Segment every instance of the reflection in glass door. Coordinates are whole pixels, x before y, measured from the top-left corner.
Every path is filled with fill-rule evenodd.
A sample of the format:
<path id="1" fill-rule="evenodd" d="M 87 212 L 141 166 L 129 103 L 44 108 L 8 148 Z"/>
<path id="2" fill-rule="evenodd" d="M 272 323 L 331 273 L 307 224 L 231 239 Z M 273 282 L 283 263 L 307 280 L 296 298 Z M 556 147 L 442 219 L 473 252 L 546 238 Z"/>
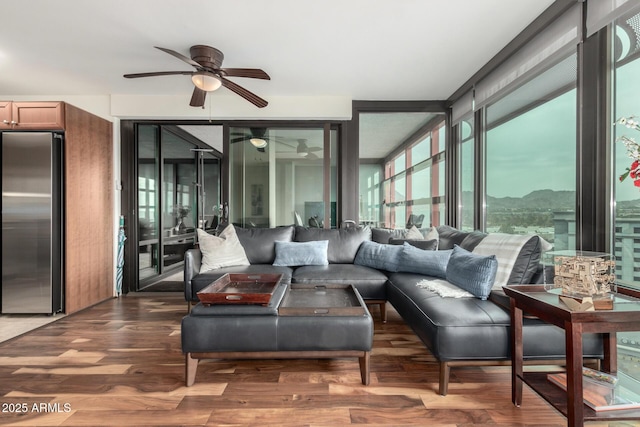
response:
<path id="1" fill-rule="evenodd" d="M 155 281 L 160 277 L 180 270 L 183 262 L 186 250 L 193 247 L 199 218 L 205 218 L 199 225 L 208 228 L 215 228 L 214 221 L 220 201 L 220 158 L 212 152 L 199 153 L 197 145 L 187 140 L 171 126 L 147 125 L 139 125 L 137 134 L 138 208 L 138 289 Z M 200 154 L 203 161 L 199 162 Z M 201 185 L 203 190 L 199 191 Z"/>
<path id="2" fill-rule="evenodd" d="M 293 128 L 275 127 L 265 128 L 235 127 L 230 129 L 229 169 L 230 173 L 230 222 L 237 226 L 245 228 L 261 228 L 295 224 L 310 227 L 337 228 L 337 129 L 328 130 L 328 143 L 325 143 L 325 128 Z"/>

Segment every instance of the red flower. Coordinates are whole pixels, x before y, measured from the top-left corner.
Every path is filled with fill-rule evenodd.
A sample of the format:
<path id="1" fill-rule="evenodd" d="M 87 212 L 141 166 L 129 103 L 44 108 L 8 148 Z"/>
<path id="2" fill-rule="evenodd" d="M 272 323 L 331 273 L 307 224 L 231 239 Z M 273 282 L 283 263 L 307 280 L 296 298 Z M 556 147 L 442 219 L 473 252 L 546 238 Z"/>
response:
<path id="1" fill-rule="evenodd" d="M 631 164 L 631 169 L 629 174 L 631 177 L 631 178 L 635 180 L 635 179 L 640 178 L 639 173 L 640 175 L 639 165 L 640 167 L 640 161 L 636 160 Z"/>
<path id="2" fill-rule="evenodd" d="M 635 181 L 634 179 L 634 186 L 639 187 L 640 187 L 640 179 L 636 179 Z"/>

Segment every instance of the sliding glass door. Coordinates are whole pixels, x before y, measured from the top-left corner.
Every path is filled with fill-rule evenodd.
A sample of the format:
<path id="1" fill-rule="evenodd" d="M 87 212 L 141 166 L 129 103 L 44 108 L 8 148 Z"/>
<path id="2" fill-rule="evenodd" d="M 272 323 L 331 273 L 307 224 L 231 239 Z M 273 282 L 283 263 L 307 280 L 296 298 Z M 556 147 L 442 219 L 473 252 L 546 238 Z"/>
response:
<path id="1" fill-rule="evenodd" d="M 138 125 L 137 136 L 138 264 L 138 278 L 139 288 L 173 272 L 179 271 L 182 266 L 186 250 L 192 247 L 195 241 L 197 226 L 211 228 L 215 226 L 220 200 L 220 159 L 209 149 L 203 149 L 187 139 L 173 126 L 149 125 Z"/>

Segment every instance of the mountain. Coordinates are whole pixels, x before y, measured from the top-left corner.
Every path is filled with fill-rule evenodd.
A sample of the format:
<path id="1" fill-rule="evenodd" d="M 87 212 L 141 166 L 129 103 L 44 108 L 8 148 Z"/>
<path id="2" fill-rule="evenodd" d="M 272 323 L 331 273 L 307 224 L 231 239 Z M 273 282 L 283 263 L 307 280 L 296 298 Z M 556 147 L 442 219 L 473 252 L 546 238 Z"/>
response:
<path id="1" fill-rule="evenodd" d="M 491 196 L 487 196 L 487 204 L 490 210 L 523 210 L 527 211 L 566 210 L 574 210 L 576 203 L 576 195 L 575 191 L 556 191 L 548 189 L 536 190 L 520 198 L 510 197 L 497 198 Z"/>

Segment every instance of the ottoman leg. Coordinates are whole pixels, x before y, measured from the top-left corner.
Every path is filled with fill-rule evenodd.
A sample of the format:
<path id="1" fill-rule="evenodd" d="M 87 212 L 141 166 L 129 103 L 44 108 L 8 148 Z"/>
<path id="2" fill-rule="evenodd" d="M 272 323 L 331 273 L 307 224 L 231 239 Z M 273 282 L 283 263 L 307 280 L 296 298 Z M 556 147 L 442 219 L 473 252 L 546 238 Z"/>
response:
<path id="1" fill-rule="evenodd" d="M 365 385 L 369 385 L 370 379 L 370 352 L 365 352 L 363 356 L 359 358 L 360 367 L 362 384 Z"/>
<path id="2" fill-rule="evenodd" d="M 185 385 L 188 387 L 193 385 L 195 381 L 195 378 L 199 360 L 191 357 L 191 353 L 185 353 Z"/>

